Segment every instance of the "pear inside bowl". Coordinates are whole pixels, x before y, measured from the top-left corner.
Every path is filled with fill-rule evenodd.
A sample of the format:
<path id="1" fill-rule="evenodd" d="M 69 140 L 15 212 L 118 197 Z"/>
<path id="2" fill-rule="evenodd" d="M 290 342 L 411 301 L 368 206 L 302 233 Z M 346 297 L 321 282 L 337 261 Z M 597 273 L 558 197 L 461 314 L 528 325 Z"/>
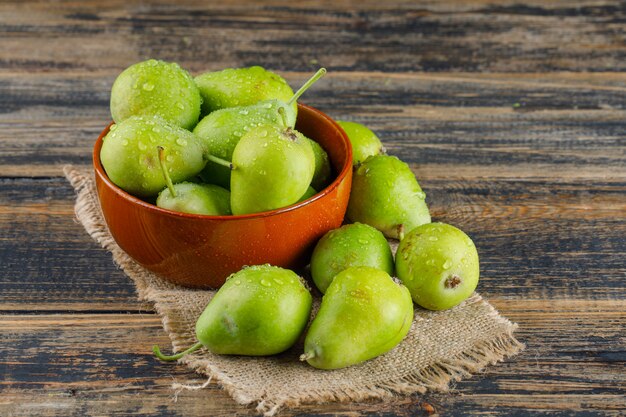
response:
<path id="1" fill-rule="evenodd" d="M 275 210 L 243 215 L 215 216 L 182 213 L 160 208 L 131 195 L 115 185 L 108 177 L 99 159 L 104 136 L 109 132 L 109 126 L 101 133 L 94 146 L 93 161 L 98 197 L 108 227 L 117 244 L 140 265 L 175 284 L 198 288 L 216 288 L 222 285 L 227 277 L 247 265 L 269 264 L 292 269 L 307 265 L 313 247 L 321 236 L 342 224 L 349 200 L 352 177 L 352 149 L 347 135 L 330 117 L 315 108 L 298 103 L 297 130 L 320 144 L 327 153 L 336 176 L 328 186 L 313 196 L 301 202 Z"/>

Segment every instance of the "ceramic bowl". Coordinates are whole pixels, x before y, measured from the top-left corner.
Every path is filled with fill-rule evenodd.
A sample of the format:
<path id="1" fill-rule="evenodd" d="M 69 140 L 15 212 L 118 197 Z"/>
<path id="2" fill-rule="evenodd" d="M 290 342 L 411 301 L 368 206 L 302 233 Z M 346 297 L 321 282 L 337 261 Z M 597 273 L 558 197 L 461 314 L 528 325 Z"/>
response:
<path id="1" fill-rule="evenodd" d="M 348 203 L 352 178 L 352 149 L 346 134 L 331 118 L 315 108 L 300 104 L 296 129 L 320 144 L 328 154 L 336 176 L 330 185 L 305 201 L 272 211 L 245 215 L 227 216 L 212 216 L 181 213 L 159 208 L 125 192 L 109 180 L 101 164 L 99 157 L 103 139 L 110 127 L 105 128 L 97 140 L 93 152 L 93 161 L 98 195 L 105 219 L 113 238 L 124 251 L 145 268 L 172 282 L 183 286 L 204 288 L 221 286 L 229 275 L 247 265 L 268 264 L 294 269 L 300 268 L 308 263 L 313 246 L 321 236 L 342 224 Z"/>

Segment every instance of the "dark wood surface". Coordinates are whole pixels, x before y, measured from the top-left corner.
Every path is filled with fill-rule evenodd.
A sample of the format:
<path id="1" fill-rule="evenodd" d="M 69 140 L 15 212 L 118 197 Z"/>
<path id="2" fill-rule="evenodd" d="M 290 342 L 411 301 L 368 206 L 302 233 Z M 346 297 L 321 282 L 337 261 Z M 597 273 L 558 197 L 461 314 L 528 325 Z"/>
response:
<path id="1" fill-rule="evenodd" d="M 480 292 L 507 317 L 520 324 L 518 336 L 528 347 L 521 355 L 454 385 L 451 392 L 402 397 L 393 401 L 315 405 L 283 411 L 282 415 L 402 416 L 415 415 L 624 415 L 626 411 L 626 29 L 626 2 L 597 0 L 525 1 L 381 1 L 217 2 L 187 1 L 174 4 L 122 1 L 15 1 L 0 2 L 0 415 L 160 415 L 164 416 L 255 415 L 254 409 L 238 406 L 219 387 L 180 393 L 175 402 L 171 382 L 201 382 L 201 378 L 180 365 L 165 365 L 152 358 L 150 348 L 154 341 L 167 346 L 167 339 L 150 305 L 138 303 L 132 284 L 73 218 L 73 191 L 62 176 L 61 167 L 68 163 L 88 167 L 94 140 L 109 120 L 108 99 L 112 80 L 127 65 L 151 57 L 176 61 L 194 73 L 232 66 L 262 65 L 281 73 L 296 87 L 322 64 L 330 71 L 302 100 L 338 118 L 363 122 L 379 133 L 390 152 L 409 162 L 426 193 L 435 219 L 457 225 L 475 239 L 481 258 Z"/>

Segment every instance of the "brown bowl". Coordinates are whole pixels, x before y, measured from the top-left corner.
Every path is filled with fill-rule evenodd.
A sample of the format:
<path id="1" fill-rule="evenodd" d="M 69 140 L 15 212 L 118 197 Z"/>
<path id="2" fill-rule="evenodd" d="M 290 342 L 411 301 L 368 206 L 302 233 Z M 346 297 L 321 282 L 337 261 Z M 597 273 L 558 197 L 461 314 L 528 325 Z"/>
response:
<path id="1" fill-rule="evenodd" d="M 294 269 L 304 266 L 308 263 L 312 248 L 318 239 L 327 232 L 341 225 L 347 208 L 352 180 L 352 148 L 344 131 L 328 116 L 314 108 L 299 103 L 296 129 L 317 142 L 326 150 L 337 176 L 329 186 L 311 198 L 288 207 L 266 212 L 233 216 L 210 216 L 181 213 L 159 208 L 125 192 L 110 181 L 101 164 L 99 156 L 104 136 L 109 132 L 109 126 L 101 133 L 94 146 L 93 159 L 97 189 L 103 213 L 111 234 L 120 247 L 135 260 L 149 270 L 177 284 L 192 287 L 220 287 L 227 276 L 247 265 L 269 264 Z"/>

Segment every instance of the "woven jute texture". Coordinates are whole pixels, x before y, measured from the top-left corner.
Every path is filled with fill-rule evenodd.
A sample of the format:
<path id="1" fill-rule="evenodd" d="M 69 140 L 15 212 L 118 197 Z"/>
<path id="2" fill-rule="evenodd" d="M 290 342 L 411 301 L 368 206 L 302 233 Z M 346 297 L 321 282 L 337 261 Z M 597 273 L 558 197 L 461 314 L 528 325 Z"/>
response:
<path id="1" fill-rule="evenodd" d="M 203 349 L 178 360 L 195 371 L 208 377 L 208 381 L 218 383 L 241 405 L 256 405 L 258 411 L 272 417 L 283 406 L 295 406 L 304 402 L 357 401 L 372 398 L 387 398 L 401 394 L 423 393 L 428 389 L 446 391 L 451 381 L 458 380 L 517 353 L 525 347 L 512 336 L 516 325 L 500 315 L 492 306 L 478 295 L 474 295 L 460 305 L 448 311 L 432 312 L 417 308 L 411 330 L 403 342 L 386 354 L 362 364 L 344 369 L 332 371 L 317 370 L 297 359 L 303 350 L 301 341 L 284 354 L 270 357 L 244 357 L 215 355 Z M 187 289 L 171 284 L 148 271 L 131 259 L 116 243 L 109 232 L 100 208 L 92 172 L 67 167 L 63 170 L 77 193 L 75 209 L 76 217 L 93 239 L 111 253 L 116 263 L 135 282 L 139 299 L 152 302 L 162 321 L 164 329 L 171 339 L 174 351 L 180 351 L 195 343 L 195 322 L 215 292 Z M 172 388 L 184 388 L 180 383 Z M 314 309 L 320 303 L 316 299 Z"/>

